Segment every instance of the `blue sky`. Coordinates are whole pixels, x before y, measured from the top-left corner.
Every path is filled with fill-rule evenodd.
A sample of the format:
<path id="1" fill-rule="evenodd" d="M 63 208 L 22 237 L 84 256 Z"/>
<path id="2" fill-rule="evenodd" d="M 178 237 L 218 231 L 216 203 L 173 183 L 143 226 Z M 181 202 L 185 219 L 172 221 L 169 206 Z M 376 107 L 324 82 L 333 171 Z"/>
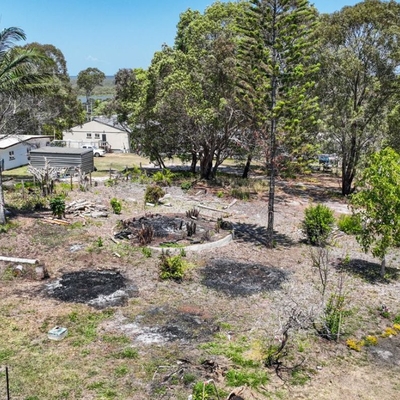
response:
<path id="1" fill-rule="evenodd" d="M 108 75 L 113 75 L 121 68 L 148 67 L 155 52 L 161 49 L 163 43 L 173 45 L 180 14 L 189 8 L 203 12 L 207 6 L 212 4 L 213 0 L 0 0 L 0 30 L 13 26 L 23 29 L 27 36 L 27 42 L 37 42 L 43 44 L 52 44 L 61 50 L 66 60 L 69 74 L 74 75 L 89 67 L 96 67 Z M 346 5 L 355 5 L 359 0 L 315 0 L 310 2 L 316 6 L 319 11 L 329 13 L 339 10 Z"/>

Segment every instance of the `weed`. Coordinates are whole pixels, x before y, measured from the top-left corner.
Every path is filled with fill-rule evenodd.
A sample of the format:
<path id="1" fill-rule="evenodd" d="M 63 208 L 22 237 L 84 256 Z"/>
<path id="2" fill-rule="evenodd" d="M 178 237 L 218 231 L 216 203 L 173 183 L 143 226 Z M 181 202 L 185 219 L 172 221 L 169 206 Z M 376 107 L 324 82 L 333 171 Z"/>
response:
<path id="1" fill-rule="evenodd" d="M 267 383 L 268 381 L 268 377 L 266 373 L 262 370 L 240 370 L 232 369 L 227 371 L 226 375 L 227 385 L 233 387 L 237 387 L 245 385 L 252 388 L 256 388 Z"/>
<path id="2" fill-rule="evenodd" d="M 122 207 L 121 202 L 115 197 L 110 200 L 110 204 L 112 208 L 114 213 L 116 214 L 120 214 L 121 212 Z"/>
<path id="3" fill-rule="evenodd" d="M 182 190 L 187 191 L 192 188 L 192 183 L 189 181 L 183 181 L 180 186 Z"/>
<path id="4" fill-rule="evenodd" d="M 0 234 L 9 232 L 9 230 L 17 228 L 19 226 L 18 223 L 14 222 L 7 221 L 6 224 L 0 225 Z"/>
<path id="5" fill-rule="evenodd" d="M 305 385 L 309 380 L 310 382 L 310 377 L 306 372 L 306 371 L 300 368 L 293 368 L 293 370 L 291 372 L 290 383 L 293 385 L 297 385 L 297 386 L 301 385 Z"/>
<path id="6" fill-rule="evenodd" d="M 127 366 L 125 365 L 121 365 L 117 367 L 116 367 L 114 371 L 114 375 L 117 377 L 122 377 L 128 374 L 129 371 Z"/>
<path id="7" fill-rule="evenodd" d="M 235 198 L 245 201 L 249 200 L 250 198 L 250 192 L 248 189 L 238 188 L 232 188 L 230 191 L 230 195 Z"/>
<path id="8" fill-rule="evenodd" d="M 55 216 L 60 219 L 61 217 L 65 215 L 65 201 L 63 197 L 61 196 L 54 196 L 50 201 L 50 206 L 53 216 Z"/>
<path id="9" fill-rule="evenodd" d="M 103 247 L 104 243 L 103 245 L 103 240 L 100 236 L 96 241 L 96 246 L 100 248 Z"/>
<path id="10" fill-rule="evenodd" d="M 130 347 L 128 347 L 118 352 L 113 354 L 113 357 L 119 359 L 137 359 L 139 355 L 137 350 Z"/>
<path id="11" fill-rule="evenodd" d="M 150 258 L 152 255 L 152 250 L 148 247 L 142 247 L 142 251 L 141 249 L 143 255 L 145 256 L 143 257 Z"/>
<path id="12" fill-rule="evenodd" d="M 358 341 L 354 339 L 347 339 L 346 342 L 346 344 L 349 348 L 358 352 L 360 352 L 365 343 L 364 341 Z"/>
<path id="13" fill-rule="evenodd" d="M 224 196 L 224 192 L 222 191 L 218 191 L 216 195 L 217 195 L 218 198 L 223 198 Z"/>
<path id="14" fill-rule="evenodd" d="M 197 380 L 195 375 L 190 373 L 186 373 L 185 375 L 184 373 L 182 380 L 184 384 L 185 385 L 189 385 Z"/>

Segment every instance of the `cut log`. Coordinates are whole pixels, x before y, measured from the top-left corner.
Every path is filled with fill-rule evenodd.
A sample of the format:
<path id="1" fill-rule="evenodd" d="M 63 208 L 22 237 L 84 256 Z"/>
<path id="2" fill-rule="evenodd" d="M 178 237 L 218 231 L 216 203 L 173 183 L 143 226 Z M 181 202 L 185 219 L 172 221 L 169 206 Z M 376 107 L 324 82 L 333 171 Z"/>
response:
<path id="1" fill-rule="evenodd" d="M 198 207 L 201 208 L 213 211 L 224 213 L 226 214 L 227 212 L 224 210 L 222 210 L 206 206 L 202 205 L 199 204 Z"/>
<path id="2" fill-rule="evenodd" d="M 38 264 L 39 261 L 36 259 L 28 259 L 12 257 L 0 256 L 0 261 L 13 262 L 17 263 L 34 264 L 32 265 Z"/>

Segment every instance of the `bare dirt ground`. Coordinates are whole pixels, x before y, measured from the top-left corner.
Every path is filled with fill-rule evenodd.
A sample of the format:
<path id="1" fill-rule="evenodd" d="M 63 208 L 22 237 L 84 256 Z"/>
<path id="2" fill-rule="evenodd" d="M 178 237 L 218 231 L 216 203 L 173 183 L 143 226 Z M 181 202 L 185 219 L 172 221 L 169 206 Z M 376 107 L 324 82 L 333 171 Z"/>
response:
<path id="1" fill-rule="evenodd" d="M 265 248 L 265 234 L 267 222 L 267 197 L 254 193 L 249 201 L 238 201 L 228 207 L 233 198 L 218 197 L 214 189 L 197 187 L 186 193 L 175 187 L 167 188 L 169 206 L 146 207 L 143 200 L 145 187 L 125 181 L 108 188 L 101 181 L 87 192 L 74 191 L 69 193 L 67 202 L 82 199 L 103 205 L 110 210 L 107 218 L 67 214 L 65 218 L 71 225 L 55 225 L 39 217 L 48 216 L 48 211 L 14 216 L 12 220 L 19 226 L 12 233 L 0 235 L 0 255 L 36 259 L 45 264 L 50 278 L 41 281 L 25 266 L 20 274 L 15 272 L 15 264 L 2 262 L 0 268 L 0 303 L 15 304 L 14 318 L 23 313 L 23 306 L 27 304 L 37 312 L 30 328 L 37 331 L 44 320 L 77 302 L 89 308 L 104 309 L 110 307 L 116 312 L 100 326 L 102 334 L 121 334 L 127 337 L 143 359 L 157 365 L 150 377 L 135 370 L 128 374 L 133 395 L 119 395 L 120 399 L 186 399 L 191 392 L 191 386 L 174 385 L 171 378 L 191 373 L 199 380 L 213 379 L 217 386 L 224 387 L 224 374 L 233 365 L 228 356 L 215 355 L 200 346 L 222 337 L 229 343 L 246 338 L 250 358 L 263 359 L 263 349 L 270 343 L 279 344 L 283 326 L 295 312 L 305 321 L 318 320 L 321 303 L 320 286 L 317 272 L 312 267 L 310 246 L 306 244 L 300 227 L 305 208 L 313 203 L 321 202 L 332 208 L 337 216 L 348 212 L 345 200 L 339 196 L 339 180 L 333 176 L 320 174 L 303 180 L 278 181 L 275 214 L 276 248 Z M 290 331 L 288 345 L 289 356 L 281 361 L 289 367 L 301 362 L 301 370 L 306 379 L 300 383 L 286 375 L 281 380 L 271 368 L 263 367 L 269 374 L 269 381 L 257 390 L 242 387 L 238 389 L 246 399 L 390 399 L 399 397 L 400 349 L 399 335 L 386 338 L 379 337 L 392 322 L 380 312 L 383 303 L 389 308 L 392 316 L 400 314 L 399 282 L 397 278 L 398 253 L 391 254 L 388 267 L 390 280 L 380 281 L 377 261 L 362 252 L 353 237 L 336 232 L 329 254 L 329 290 L 335 291 L 339 277 L 343 278 L 348 317 L 344 321 L 345 335 L 336 343 L 318 337 L 311 324 L 303 323 L 302 329 Z M 221 217 L 232 224 L 236 239 L 224 246 L 186 254 L 192 266 L 181 283 L 160 280 L 158 274 L 158 252 L 146 258 L 139 248 L 133 252 L 131 241 L 113 236 L 121 227 L 120 220 L 139 218 L 147 213 L 182 215 L 186 211 L 200 206 L 200 213 L 210 229 Z M 368 335 L 377 335 L 378 345 L 355 352 L 346 347 L 345 339 L 349 337 L 360 339 Z M 122 215 L 113 214 L 109 204 L 112 197 L 122 200 Z M 345 270 L 337 268 L 346 257 L 350 260 Z M 101 398 L 84 391 L 80 398 Z M 169 355 L 167 366 L 165 359 L 165 354 Z"/>

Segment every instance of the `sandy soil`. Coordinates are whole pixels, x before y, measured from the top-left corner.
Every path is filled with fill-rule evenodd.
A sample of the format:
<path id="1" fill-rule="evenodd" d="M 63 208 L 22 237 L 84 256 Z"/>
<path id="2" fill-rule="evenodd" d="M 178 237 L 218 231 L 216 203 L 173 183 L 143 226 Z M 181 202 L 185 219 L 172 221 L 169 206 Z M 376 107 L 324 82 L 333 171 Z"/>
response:
<path id="1" fill-rule="evenodd" d="M 66 226 L 52 224 L 39 217 L 49 216 L 47 212 L 14 216 L 18 226 L 17 234 L 0 236 L 1 255 L 38 259 L 45 264 L 50 276 L 46 281 L 34 280 L 35 276 L 27 275 L 10 282 L 1 280 L 1 299 L 27 297 L 37 305 L 39 315 L 63 305 L 49 295 L 48 286 L 72 272 L 87 271 L 116 271 L 139 291 L 124 297 L 113 319 L 104 323 L 103 329 L 109 332 L 120 332 L 126 335 L 150 357 L 159 347 L 178 346 L 185 360 L 182 368 L 221 382 L 224 371 L 230 364 L 229 360 L 210 357 L 208 365 L 201 365 L 198 344 L 210 341 L 217 331 L 232 338 L 245 336 L 253 340 L 279 340 L 283 325 L 295 314 L 301 321 L 290 332 L 290 352 L 298 355 L 285 361 L 289 367 L 300 360 L 309 378 L 305 384 L 291 385 L 277 377 L 271 368 L 271 380 L 261 392 L 240 389 L 246 399 L 391 399 L 399 396 L 400 348 L 398 337 L 380 338 L 376 346 L 357 352 L 351 351 L 345 344 L 346 335 L 337 343 L 318 338 L 309 321 L 318 319 L 321 302 L 320 286 L 317 271 L 312 268 L 311 255 L 312 248 L 304 242 L 301 226 L 305 208 L 313 203 L 321 202 L 332 208 L 337 216 L 348 211 L 345 201 L 338 196 L 340 182 L 332 176 L 320 175 L 310 180 L 278 181 L 275 212 L 276 248 L 265 248 L 265 232 L 267 221 L 267 199 L 255 193 L 250 201 L 238 201 L 229 207 L 233 199 L 216 197 L 216 190 L 196 188 L 187 193 L 178 188 L 168 188 L 168 206 L 148 207 L 143 202 L 144 186 L 122 181 L 114 187 L 107 187 L 101 182 L 87 192 L 71 192 L 68 200 L 85 199 L 109 208 L 110 200 L 113 196 L 122 200 L 122 215 L 114 215 L 110 209 L 108 218 L 85 217 L 80 214 L 67 214 L 65 220 L 81 227 L 67 230 Z M 123 246 L 132 245 L 129 240 L 115 239 L 114 234 L 120 230 L 120 220 L 140 217 L 147 213 L 179 214 L 199 205 L 203 217 L 212 225 L 220 217 L 233 224 L 236 239 L 226 246 L 200 252 L 189 253 L 187 257 L 193 265 L 182 283 L 159 281 L 156 255 L 146 259 L 139 250 L 134 255 L 122 252 Z M 339 277 L 343 278 L 347 309 L 352 312 L 344 322 L 344 330 L 357 340 L 369 334 L 380 335 L 391 322 L 379 313 L 383 303 L 389 307 L 393 315 L 400 315 L 399 280 L 382 281 L 378 279 L 379 266 L 374 259 L 362 252 L 354 239 L 337 231 L 334 235 L 334 244 L 329 251 L 329 292 L 337 290 Z M 396 252 L 390 256 L 388 270 L 393 276 L 397 274 Z M 152 398 L 152 386 L 142 382 L 143 392 L 139 398 Z M 348 256 L 351 262 L 345 271 L 339 269 L 340 262 Z M 11 264 L 2 262 L 0 269 L 2 276 L 9 270 Z M 167 370 L 153 380 L 165 383 Z M 176 393 L 171 389 L 164 398 L 175 399 Z M 302 342 L 302 354 L 295 351 Z"/>

